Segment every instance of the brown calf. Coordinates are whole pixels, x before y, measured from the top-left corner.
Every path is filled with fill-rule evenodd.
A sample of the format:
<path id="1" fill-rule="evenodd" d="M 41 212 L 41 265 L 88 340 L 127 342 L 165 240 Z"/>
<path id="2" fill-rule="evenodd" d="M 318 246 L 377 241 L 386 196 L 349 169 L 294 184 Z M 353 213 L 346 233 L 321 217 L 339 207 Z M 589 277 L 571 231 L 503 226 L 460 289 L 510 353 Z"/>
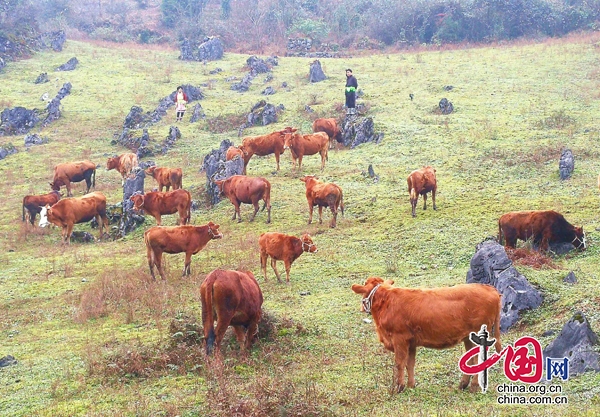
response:
<path id="1" fill-rule="evenodd" d="M 289 285 L 289 276 L 292 263 L 304 252 L 317 253 L 317 248 L 308 234 L 303 234 L 301 238 L 276 232 L 269 232 L 260 234 L 259 241 L 261 268 L 264 275 L 265 281 L 267 281 L 266 265 L 268 257 L 271 256 L 271 265 L 276 275 L 278 282 L 282 281 L 276 267 L 276 261 L 283 260 L 286 272 L 286 281 Z"/>
<path id="2" fill-rule="evenodd" d="M 296 169 L 296 159 L 298 162 L 298 170 L 301 170 L 302 159 L 304 155 L 310 155 L 321 154 L 321 171 L 323 171 L 328 154 L 329 138 L 327 133 L 322 132 L 306 135 L 295 133 L 295 128 L 285 133 L 285 149 L 289 148 L 292 155 L 293 168 Z"/>
<path id="3" fill-rule="evenodd" d="M 239 148 L 243 152 L 244 164 L 244 174 L 246 171 L 246 166 L 253 155 L 264 156 L 274 154 L 277 165 L 277 172 L 280 168 L 279 162 L 280 160 L 280 156 L 284 151 L 284 134 L 287 130 L 278 131 L 265 135 L 249 137 L 244 138 Z"/>
<path id="4" fill-rule="evenodd" d="M 125 182 L 125 180 L 128 175 L 131 174 L 132 170 L 138 166 L 138 158 L 136 154 L 132 153 L 124 153 L 123 155 L 117 156 L 112 157 L 107 159 L 107 171 L 114 169 L 120 173 L 122 177 L 122 186 Z"/>
<path id="5" fill-rule="evenodd" d="M 78 162 L 57 164 L 54 168 L 54 173 L 53 182 L 49 183 L 52 190 L 59 191 L 61 186 L 65 186 L 67 190 L 67 197 L 72 197 L 71 187 L 71 183 L 84 181 L 85 179 L 87 188 L 85 194 L 89 193 L 90 187 L 95 185 L 95 178 L 96 164 L 88 160 Z"/>
<path id="6" fill-rule="evenodd" d="M 330 228 L 335 228 L 337 216 L 338 206 L 343 216 L 344 210 L 342 189 L 338 185 L 331 183 L 325 183 L 318 181 L 317 177 L 311 175 L 299 179 L 306 184 L 306 196 L 309 208 L 309 217 L 308 224 L 311 224 L 312 220 L 314 206 L 318 206 L 319 216 L 319 223 L 322 223 L 322 211 L 323 207 L 329 207 L 332 213 L 332 218 L 330 224 Z"/>
<path id="7" fill-rule="evenodd" d="M 412 210 L 412 216 L 416 218 L 416 208 L 418 200 L 418 196 L 422 194 L 424 201 L 423 209 L 426 210 L 427 193 L 431 191 L 433 204 L 433 209 L 437 211 L 435 199 L 437 189 L 436 170 L 430 166 L 428 166 L 411 172 L 407 179 L 408 187 L 408 191 L 410 195 L 410 199 Z"/>
<path id="8" fill-rule="evenodd" d="M 342 140 L 342 133 L 339 127 L 335 118 L 319 118 L 314 121 L 312 127 L 314 133 L 319 132 L 324 132 L 328 135 L 329 139 L 329 149 L 333 148 L 335 145 L 334 141 L 341 142 Z"/>
<path id="9" fill-rule="evenodd" d="M 227 150 L 226 155 L 226 161 L 228 161 L 232 160 L 236 157 L 240 157 L 244 162 L 243 175 L 246 175 L 246 163 L 244 157 L 244 152 L 239 148 L 234 146 L 230 146 Z"/>
<path id="10" fill-rule="evenodd" d="M 47 205 L 51 206 L 60 200 L 61 197 L 59 191 L 50 191 L 52 192 L 42 195 L 28 195 L 23 198 L 22 207 L 22 221 L 25 222 L 29 221 L 33 227 L 35 220 L 36 216 L 40 213 L 43 207 Z"/>
<path id="11" fill-rule="evenodd" d="M 270 195 L 271 185 L 269 181 L 261 177 L 247 177 L 243 175 L 235 175 L 224 180 L 218 180 L 214 181 L 221 191 L 221 195 L 226 196 L 235 207 L 232 221 L 238 216 L 238 222 L 242 222 L 240 211 L 240 203 L 252 204 L 255 209 L 250 221 L 253 221 L 259 209 L 259 201 L 263 199 L 264 203 L 262 210 L 266 207 L 268 212 L 267 224 L 271 222 L 271 212 Z"/>
<path id="12" fill-rule="evenodd" d="M 160 168 L 153 166 L 146 169 L 145 172 L 148 175 L 154 178 L 157 182 L 159 191 L 163 192 L 163 187 L 165 187 L 168 192 L 171 186 L 173 190 L 182 189 L 182 168 Z"/>
<path id="13" fill-rule="evenodd" d="M 239 343 L 242 350 L 249 350 L 255 337 L 262 314 L 263 295 L 257 281 L 252 273 L 248 271 L 237 271 L 216 269 L 207 275 L 200 288 L 202 311 L 202 317 L 207 354 L 211 354 L 214 346 L 216 352 L 220 351 L 221 342 L 228 327 L 233 326 Z M 217 325 L 215 331 L 214 324 L 217 319 Z"/>
<path id="14" fill-rule="evenodd" d="M 471 332 L 479 332 L 483 324 L 494 335 L 496 352 L 501 352 L 500 332 L 500 295 L 494 287 L 482 284 L 466 284 L 443 288 L 421 289 L 395 288 L 391 286 L 395 281 L 370 276 L 363 285 L 356 284 L 352 285 L 352 291 L 363 296 L 362 310 L 372 314 L 379 340 L 387 350 L 394 352 L 397 375 L 395 390 L 399 393 L 405 389 L 404 373 L 405 367 L 408 373 L 408 388 L 415 388 L 414 370 L 417 346 L 437 349 L 446 349 L 463 341 L 467 352 L 476 345 L 469 338 Z M 464 390 L 469 384 L 470 375 L 463 374 L 459 387 Z M 471 382 L 471 391 L 475 393 L 478 389 L 478 378 L 474 377 Z M 473 357 L 469 362 L 474 366 L 478 357 Z"/>
<path id="15" fill-rule="evenodd" d="M 189 224 L 191 217 L 191 195 L 187 190 L 181 189 L 167 192 L 149 192 L 145 194 L 134 194 L 129 198 L 134 204 L 134 210 L 138 211 L 143 210 L 147 213 L 155 218 L 158 226 L 161 226 L 161 215 L 179 213 L 179 219 L 178 224 L 182 225 Z"/>

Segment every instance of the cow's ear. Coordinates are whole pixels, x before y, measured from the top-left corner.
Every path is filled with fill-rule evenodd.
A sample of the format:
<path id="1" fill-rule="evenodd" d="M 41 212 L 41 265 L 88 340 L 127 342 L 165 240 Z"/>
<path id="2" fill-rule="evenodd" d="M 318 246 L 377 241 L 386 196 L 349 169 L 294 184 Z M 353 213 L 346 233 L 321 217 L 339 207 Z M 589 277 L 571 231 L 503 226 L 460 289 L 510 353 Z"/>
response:
<path id="1" fill-rule="evenodd" d="M 298 179 L 301 180 L 299 181 L 306 182 L 307 178 L 308 177 L 303 177 Z"/>
<path id="2" fill-rule="evenodd" d="M 358 284 L 353 284 L 351 288 L 353 292 L 354 292 L 358 294 L 366 294 L 367 292 L 366 287 L 362 285 Z"/>
<path id="3" fill-rule="evenodd" d="M 291 132 L 294 133 L 299 129 L 291 129 Z"/>
<path id="4" fill-rule="evenodd" d="M 390 285 L 390 286 L 394 284 L 394 280 L 388 280 L 390 279 L 386 280 L 382 283 L 385 285 Z"/>

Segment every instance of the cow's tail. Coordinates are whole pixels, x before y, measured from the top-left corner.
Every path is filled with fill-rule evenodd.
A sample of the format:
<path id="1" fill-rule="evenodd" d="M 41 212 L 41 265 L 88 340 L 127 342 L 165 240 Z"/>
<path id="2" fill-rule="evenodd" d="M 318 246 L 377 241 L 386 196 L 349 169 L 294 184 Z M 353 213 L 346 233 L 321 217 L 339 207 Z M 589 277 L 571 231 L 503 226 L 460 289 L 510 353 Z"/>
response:
<path id="1" fill-rule="evenodd" d="M 504 238 L 501 223 L 500 218 L 498 221 L 498 239 L 497 239 L 499 244 L 502 245 L 504 244 Z"/>
<path id="2" fill-rule="evenodd" d="M 500 325 L 502 306 L 502 296 L 503 295 L 499 294 L 498 306 L 494 327 L 494 338 L 496 339 L 495 346 L 496 352 L 499 353 L 501 352 Z"/>
<path id="3" fill-rule="evenodd" d="M 344 216 L 344 206 L 343 197 L 343 193 L 340 188 L 340 208 L 342 216 Z"/>
<path id="4" fill-rule="evenodd" d="M 153 278 L 154 278 L 154 274 L 155 256 L 154 251 L 152 247 L 149 238 L 149 234 L 147 230 L 144 234 L 144 242 L 147 248 L 147 255 L 150 272 Z"/>
<path id="5" fill-rule="evenodd" d="M 188 197 L 187 212 L 186 223 L 184 224 L 191 224 L 191 208 L 192 202 L 191 195 L 188 191 Z"/>
<path id="6" fill-rule="evenodd" d="M 25 201 L 23 201 L 22 208 L 22 221 L 25 222 Z"/>
<path id="7" fill-rule="evenodd" d="M 96 167 L 95 167 L 92 173 L 92 185 L 95 191 L 95 181 Z"/>
<path id="8" fill-rule="evenodd" d="M 269 206 L 269 211 L 271 206 L 270 201 L 270 196 L 271 186 L 269 182 L 267 180 L 265 183 L 265 187 L 264 204 L 262 210 L 263 212 L 267 206 L 268 208 Z"/>
<path id="9" fill-rule="evenodd" d="M 203 285 L 205 285 L 205 290 L 204 294 L 201 294 L 202 312 L 202 316 L 205 340 L 206 340 L 206 352 L 209 356 L 212 353 L 216 337 L 214 329 L 213 299 L 214 293 L 214 284 L 217 278 L 217 274 L 216 271 L 208 275 Z"/>

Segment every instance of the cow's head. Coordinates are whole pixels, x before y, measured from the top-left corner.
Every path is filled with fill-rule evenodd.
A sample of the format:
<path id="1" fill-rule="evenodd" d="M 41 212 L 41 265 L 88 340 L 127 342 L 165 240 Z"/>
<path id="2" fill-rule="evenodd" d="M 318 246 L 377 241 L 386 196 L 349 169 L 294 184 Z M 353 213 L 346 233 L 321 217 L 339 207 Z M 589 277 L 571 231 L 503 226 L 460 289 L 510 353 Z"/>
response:
<path id="1" fill-rule="evenodd" d="M 212 240 L 213 239 L 219 239 L 223 237 L 223 234 L 219 232 L 218 228 L 219 230 L 220 225 L 210 222 L 206 225 L 208 229 L 208 233 Z"/>
<path id="2" fill-rule="evenodd" d="M 155 166 L 149 166 L 145 171 L 146 174 L 154 178 L 156 168 L 158 168 Z"/>
<path id="3" fill-rule="evenodd" d="M 284 142 L 284 150 L 289 148 L 291 144 L 292 138 L 296 135 L 297 129 L 294 129 L 290 127 L 285 127 L 287 128 L 280 132 L 281 133 L 283 134 Z"/>
<path id="4" fill-rule="evenodd" d="M 586 238 L 585 233 L 583 229 L 583 227 L 574 227 L 574 230 L 575 236 L 572 242 L 573 245 L 575 246 L 576 250 L 586 250 L 587 246 Z"/>
<path id="5" fill-rule="evenodd" d="M 220 192 L 220 195 L 223 196 L 225 191 L 225 184 L 227 180 L 225 179 L 221 180 L 213 180 L 213 181 L 217 186 Z"/>
<path id="6" fill-rule="evenodd" d="M 107 171 L 109 170 L 116 169 L 118 166 L 119 162 L 119 158 L 118 156 L 114 156 L 110 158 L 108 158 L 106 167 Z"/>
<path id="7" fill-rule="evenodd" d="M 135 194 L 130 197 L 130 201 L 132 201 L 134 205 L 134 210 L 138 211 L 142 209 L 144 204 L 144 195 L 142 194 Z"/>
<path id="8" fill-rule="evenodd" d="M 248 152 L 246 146 L 243 144 L 241 144 L 237 149 L 242 152 L 243 156 L 247 156 L 248 154 Z"/>
<path id="9" fill-rule="evenodd" d="M 317 182 L 318 178 L 317 176 L 313 175 L 307 175 L 299 179 L 301 181 L 305 183 L 308 188 L 312 183 Z"/>
<path id="10" fill-rule="evenodd" d="M 354 293 L 360 294 L 364 297 L 361 302 L 361 311 L 369 313 L 371 312 L 371 307 L 374 295 L 378 288 L 383 285 L 389 286 L 393 285 L 394 281 L 392 280 L 384 280 L 379 277 L 370 277 L 366 280 L 364 285 L 357 284 L 353 284 L 351 288 Z"/>
<path id="11" fill-rule="evenodd" d="M 318 251 L 316 246 L 313 242 L 310 235 L 306 233 L 301 236 L 302 246 L 302 248 L 304 252 L 315 253 Z"/>
<path id="12" fill-rule="evenodd" d="M 63 185 L 65 185 L 59 180 L 55 180 L 54 182 L 50 182 L 49 184 L 52 190 L 55 191 L 60 191 L 60 187 Z"/>
<path id="13" fill-rule="evenodd" d="M 40 227 L 44 227 L 48 226 L 52 224 L 48 219 L 49 213 L 51 213 L 52 209 L 51 209 L 50 205 L 46 204 L 45 206 L 41 208 L 39 225 Z"/>

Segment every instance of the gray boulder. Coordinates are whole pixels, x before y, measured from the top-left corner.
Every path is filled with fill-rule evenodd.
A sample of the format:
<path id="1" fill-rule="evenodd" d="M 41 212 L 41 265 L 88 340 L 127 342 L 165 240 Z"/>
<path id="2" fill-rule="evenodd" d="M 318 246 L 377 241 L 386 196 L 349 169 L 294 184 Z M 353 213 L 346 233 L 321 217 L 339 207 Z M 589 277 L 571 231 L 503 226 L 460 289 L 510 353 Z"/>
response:
<path id="1" fill-rule="evenodd" d="M 72 87 L 70 83 L 65 83 L 59 91 L 56 97 L 51 100 L 46 109 L 47 113 L 46 117 L 42 122 L 42 126 L 45 127 L 54 121 L 58 120 L 61 115 L 60 109 L 61 101 L 66 95 L 69 95 Z"/>
<path id="2" fill-rule="evenodd" d="M 14 108 L 5 108 L 0 114 L 0 136 L 7 135 L 26 134 L 39 122 L 39 118 L 37 109 L 29 110 L 23 107 L 16 107 Z"/>
<path id="3" fill-rule="evenodd" d="M 236 91 L 241 92 L 245 92 L 249 90 L 253 76 L 249 73 L 250 74 L 246 74 L 240 82 L 231 84 L 230 89 Z"/>
<path id="4" fill-rule="evenodd" d="M 17 153 L 18 151 L 11 142 L 6 145 L 2 146 L 0 146 L 0 160 L 4 159 L 5 158 L 10 155 Z"/>
<path id="5" fill-rule="evenodd" d="M 49 78 L 46 72 L 39 74 L 38 76 L 34 82 L 36 84 L 46 83 L 49 82 Z"/>
<path id="6" fill-rule="evenodd" d="M 133 174 L 126 179 L 123 188 L 122 213 L 118 228 L 118 237 L 122 237 L 136 229 L 139 225 L 143 224 L 145 220 L 144 216 L 137 213 L 133 210 L 133 203 L 130 199 L 131 196 L 136 193 L 144 194 L 144 188 L 145 172 L 140 163 L 140 166 L 134 169 Z"/>
<path id="7" fill-rule="evenodd" d="M 46 144 L 48 143 L 48 138 L 43 138 L 41 137 L 37 134 L 29 134 L 25 136 L 24 140 L 24 144 L 26 148 L 28 148 L 32 146 Z"/>
<path id="8" fill-rule="evenodd" d="M 530 284 L 525 277 L 516 270 L 507 255 L 504 247 L 493 240 L 487 240 L 477 245 L 475 254 L 471 260 L 471 267 L 467 274 L 466 283 L 480 283 L 494 286 L 502 296 L 502 303 L 500 329 L 505 332 L 518 321 L 521 311 L 540 307 L 542 300 L 542 294 Z"/>
<path id="9" fill-rule="evenodd" d="M 383 132 L 375 133 L 374 128 L 374 123 L 371 117 L 362 118 L 346 117 L 342 126 L 342 137 L 341 141 L 344 146 L 354 148 L 362 143 L 373 142 L 377 144 L 380 143 L 384 136 Z"/>
<path id="10" fill-rule="evenodd" d="M 16 359 L 12 355 L 8 355 L 1 358 L 0 359 L 0 368 L 5 367 L 12 366 L 10 365 L 15 365 L 18 363 Z"/>
<path id="11" fill-rule="evenodd" d="M 264 89 L 261 93 L 263 95 L 272 95 L 276 93 L 276 91 L 273 87 L 269 86 L 268 87 Z"/>
<path id="12" fill-rule="evenodd" d="M 0 59 L 0 71 L 2 71 L 6 65 L 6 64 L 3 58 L 1 56 Z"/>
<path id="13" fill-rule="evenodd" d="M 234 146 L 233 142 L 227 140 L 223 140 L 220 145 L 219 149 L 213 150 L 205 156 L 201 170 L 205 172 L 207 181 L 206 183 L 207 201 L 212 205 L 216 205 L 220 200 L 220 192 L 214 181 L 228 178 L 234 175 L 241 175 L 243 172 L 244 164 L 242 158 L 235 158 L 230 161 L 226 161 L 225 157 L 227 150 L 230 146 Z"/>
<path id="14" fill-rule="evenodd" d="M 270 71 L 270 66 L 262 59 L 256 56 L 252 56 L 247 59 L 246 64 L 250 70 L 253 77 L 261 73 L 266 73 Z"/>
<path id="15" fill-rule="evenodd" d="M 570 271 L 565 277 L 563 280 L 563 282 L 571 284 L 573 284 L 577 283 L 577 279 L 573 271 Z"/>
<path id="16" fill-rule="evenodd" d="M 204 61 L 212 61 L 221 59 L 223 57 L 224 51 L 223 45 L 219 37 L 204 37 L 200 42 L 187 39 L 184 39 L 180 45 L 180 54 L 179 59 L 183 60 Z"/>
<path id="17" fill-rule="evenodd" d="M 593 371 L 598 372 L 600 369 L 599 356 L 594 347 L 598 344 L 598 338 L 583 313 L 578 312 L 565 324 L 557 338 L 550 343 L 543 351 L 544 361 L 544 368 L 546 365 L 546 358 L 553 358 L 557 359 L 565 357 L 569 359 L 569 376 L 573 376 L 578 375 L 587 371 Z"/>
<path id="18" fill-rule="evenodd" d="M 309 80 L 312 84 L 313 83 L 319 82 L 324 80 L 327 79 L 327 78 L 322 69 L 321 64 L 319 60 L 315 60 L 314 62 L 310 64 L 309 76 Z"/>
<path id="19" fill-rule="evenodd" d="M 70 71 L 75 70 L 79 62 L 75 56 L 68 61 L 64 64 L 60 66 L 55 70 L 57 71 Z"/>
<path id="20" fill-rule="evenodd" d="M 271 104 L 266 102 L 265 100 L 261 100 L 253 106 L 250 112 L 247 116 L 247 120 L 246 127 L 250 126 L 259 125 L 265 126 L 273 123 L 277 122 L 278 118 L 278 114 L 284 109 L 283 105 L 275 106 Z"/>
<path id="21" fill-rule="evenodd" d="M 146 125 L 146 119 L 142 108 L 138 106 L 132 106 L 129 112 L 124 121 L 123 127 L 129 129 L 138 129 Z"/>
<path id="22" fill-rule="evenodd" d="M 190 119 L 190 123 L 195 123 L 199 121 L 200 119 L 204 119 L 206 116 L 200 103 L 196 103 L 192 111 L 192 115 Z"/>
<path id="23" fill-rule="evenodd" d="M 81 243 L 91 243 L 95 242 L 95 240 L 93 236 L 88 232 L 84 231 L 73 231 L 71 236 L 71 240 L 72 242 Z"/>
<path id="24" fill-rule="evenodd" d="M 162 154 L 166 153 L 169 149 L 173 147 L 175 143 L 175 141 L 181 138 L 181 133 L 178 127 L 174 126 L 170 126 L 169 132 L 162 145 Z"/>
<path id="25" fill-rule="evenodd" d="M 446 98 L 444 98 L 440 100 L 439 105 L 440 110 L 443 115 L 447 115 L 452 113 L 453 111 L 453 104 Z"/>
<path id="26" fill-rule="evenodd" d="M 562 151 L 559 163 L 559 175 L 561 180 L 565 180 L 570 178 L 574 170 L 574 156 L 571 150 L 566 149 Z"/>

